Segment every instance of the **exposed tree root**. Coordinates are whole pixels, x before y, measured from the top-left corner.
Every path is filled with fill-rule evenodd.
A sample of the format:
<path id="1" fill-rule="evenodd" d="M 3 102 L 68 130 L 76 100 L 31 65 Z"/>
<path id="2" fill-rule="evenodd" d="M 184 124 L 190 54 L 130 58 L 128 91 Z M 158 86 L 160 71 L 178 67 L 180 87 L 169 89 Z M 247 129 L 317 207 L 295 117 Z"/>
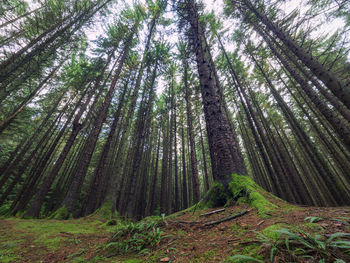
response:
<path id="1" fill-rule="evenodd" d="M 209 222 L 204 224 L 204 226 L 211 226 L 219 224 L 223 222 L 231 220 L 244 215 L 248 213 L 249 211 L 247 210 L 245 210 L 241 212 L 234 215 L 229 216 L 225 218 L 220 219 L 215 221 Z"/>

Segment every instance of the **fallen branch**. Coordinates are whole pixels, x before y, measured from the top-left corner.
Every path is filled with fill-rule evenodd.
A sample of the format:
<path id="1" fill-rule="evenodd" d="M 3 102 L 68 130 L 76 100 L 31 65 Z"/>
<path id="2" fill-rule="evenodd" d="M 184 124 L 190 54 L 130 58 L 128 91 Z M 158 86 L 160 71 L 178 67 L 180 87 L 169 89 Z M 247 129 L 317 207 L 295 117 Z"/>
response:
<path id="1" fill-rule="evenodd" d="M 219 212 L 225 211 L 225 208 L 220 209 L 216 210 L 203 214 L 201 214 L 200 217 L 203 216 L 207 216 L 217 213 L 221 213 Z"/>
<path id="2" fill-rule="evenodd" d="M 202 222 L 192 221 L 174 221 L 174 222 L 182 224 L 188 224 L 192 225 L 196 224 L 200 224 Z"/>
<path id="3" fill-rule="evenodd" d="M 265 220 L 263 220 L 261 221 L 256 225 L 258 226 L 265 222 Z"/>
<path id="4" fill-rule="evenodd" d="M 232 215 L 228 217 L 218 220 L 210 222 L 204 224 L 204 226 L 210 226 L 219 224 L 223 222 L 231 220 L 244 215 L 249 212 L 247 211 L 249 210 L 244 210 L 244 211 L 234 215 Z"/>

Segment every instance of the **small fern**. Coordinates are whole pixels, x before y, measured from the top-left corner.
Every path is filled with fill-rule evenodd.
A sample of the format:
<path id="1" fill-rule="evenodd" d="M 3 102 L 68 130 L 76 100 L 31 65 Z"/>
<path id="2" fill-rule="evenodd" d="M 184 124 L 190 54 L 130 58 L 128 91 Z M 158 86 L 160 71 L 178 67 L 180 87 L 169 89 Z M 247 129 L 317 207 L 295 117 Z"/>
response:
<path id="1" fill-rule="evenodd" d="M 263 261 L 243 255 L 236 255 L 230 258 L 231 262 L 275 262 L 276 256 L 281 259 L 282 257 L 287 262 L 294 262 L 305 261 L 305 259 L 309 259 L 316 260 L 320 263 L 325 262 L 334 262 L 341 263 L 350 262 L 350 233 L 335 233 L 329 236 L 326 236 L 318 234 L 311 234 L 302 230 L 303 229 L 296 228 L 292 230 L 285 228 L 276 231 L 278 234 L 278 239 L 274 240 L 256 231 L 259 240 L 262 245 L 261 248 L 265 249 L 265 255 L 269 254 L 269 258 L 267 258 Z"/>

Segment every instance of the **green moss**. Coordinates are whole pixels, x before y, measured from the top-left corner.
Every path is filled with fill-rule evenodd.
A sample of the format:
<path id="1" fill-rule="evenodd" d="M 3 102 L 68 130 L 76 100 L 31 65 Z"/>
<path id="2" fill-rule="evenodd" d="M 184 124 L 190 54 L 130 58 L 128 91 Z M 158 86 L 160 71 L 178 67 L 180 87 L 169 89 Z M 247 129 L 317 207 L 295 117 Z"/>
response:
<path id="1" fill-rule="evenodd" d="M 241 245 L 237 247 L 231 251 L 231 256 L 236 255 L 240 255 L 252 257 L 258 260 L 263 259 L 264 256 L 260 254 L 261 247 L 260 244 L 256 243 L 251 244 L 242 246 Z M 255 262 L 253 261 L 242 261 L 236 260 L 231 257 L 230 257 L 224 262 Z"/>
<path id="2" fill-rule="evenodd" d="M 209 250 L 201 254 L 195 255 L 193 259 L 190 260 L 191 263 L 195 263 L 210 262 L 214 262 L 212 261 L 219 258 L 217 257 L 220 257 L 219 251 L 218 253 L 217 249 L 212 249 L 214 250 Z"/>
<path id="3" fill-rule="evenodd" d="M 78 234 L 89 234 L 99 232 L 100 228 L 96 227 L 96 228 L 92 226 L 91 222 L 86 221 L 82 219 L 78 219 L 76 220 L 72 220 L 68 222 L 59 220 L 12 220 L 16 222 L 16 228 L 25 230 L 34 234 L 37 236 L 43 236 L 56 235 L 61 233 Z"/>
<path id="4" fill-rule="evenodd" d="M 217 207 L 225 205 L 226 203 L 230 198 L 230 197 L 229 193 L 225 190 L 223 185 L 217 182 L 215 182 L 211 187 L 207 193 L 205 198 L 204 201 L 207 207 Z"/>
<path id="5" fill-rule="evenodd" d="M 187 232 L 183 230 L 179 229 L 178 231 L 177 229 L 176 236 L 179 237 L 183 237 L 187 235 Z"/>
<path id="6" fill-rule="evenodd" d="M 271 194 L 269 194 L 253 181 L 250 177 L 246 176 L 242 176 L 234 174 L 233 179 L 229 184 L 229 188 L 235 200 L 239 200 L 241 202 L 246 202 L 258 210 L 259 216 L 264 217 L 269 216 L 270 212 L 278 208 L 275 204 L 271 203 L 266 197 L 266 196 Z"/>
<path id="7" fill-rule="evenodd" d="M 94 215 L 96 215 L 101 219 L 108 219 L 106 220 L 114 219 L 118 218 L 118 214 L 116 210 L 113 214 L 112 211 L 112 202 L 110 201 L 106 201 L 101 207 L 94 212 Z"/>
<path id="8" fill-rule="evenodd" d="M 12 253 L 4 252 L 0 251 L 0 262 L 4 263 L 17 262 L 18 262 L 19 258 L 16 253 Z"/>
<path id="9" fill-rule="evenodd" d="M 290 227 L 286 224 L 282 223 L 276 223 L 278 224 L 274 224 L 267 227 L 262 231 L 262 234 L 269 238 L 273 240 L 277 240 L 279 237 L 278 229 L 279 230 L 283 228 Z"/>
<path id="10" fill-rule="evenodd" d="M 4 263 L 11 262 L 19 262 L 20 260 L 20 258 L 18 252 L 17 253 L 21 241 L 25 241 L 23 240 L 19 240 L 11 241 L 13 240 L 10 241 L 0 242 L 0 262 Z"/>
<path id="11" fill-rule="evenodd" d="M 244 228 L 239 224 L 235 223 L 233 223 L 230 227 L 230 229 L 234 235 L 238 237 L 243 236 L 244 236 L 244 235 L 248 230 Z"/>
<path id="12" fill-rule="evenodd" d="M 317 232 L 324 232 L 324 228 L 322 228 L 318 223 L 314 223 L 306 222 L 308 223 L 304 223 L 300 226 L 303 227 L 306 231 Z"/>
<path id="13" fill-rule="evenodd" d="M 50 216 L 50 219 L 65 220 L 66 220 L 72 217 L 73 216 L 69 213 L 68 209 L 64 206 L 63 206 L 56 211 Z"/>
<path id="14" fill-rule="evenodd" d="M 132 259 L 128 259 L 125 261 L 123 262 L 128 263 L 139 263 L 145 261 L 143 259 L 133 258 Z"/>
<path id="15" fill-rule="evenodd" d="M 49 238 L 45 237 L 41 237 L 37 239 L 36 238 L 35 243 L 38 245 L 43 245 L 47 247 L 48 249 L 53 250 L 57 250 L 63 243 L 64 239 L 61 237 L 51 237 Z"/>
<path id="16" fill-rule="evenodd" d="M 277 206 L 268 201 L 264 196 L 257 192 L 250 192 L 249 197 L 249 202 L 253 207 L 258 209 L 259 214 L 263 216 L 265 215 L 269 215 L 269 213 L 273 210 L 277 208 Z"/>

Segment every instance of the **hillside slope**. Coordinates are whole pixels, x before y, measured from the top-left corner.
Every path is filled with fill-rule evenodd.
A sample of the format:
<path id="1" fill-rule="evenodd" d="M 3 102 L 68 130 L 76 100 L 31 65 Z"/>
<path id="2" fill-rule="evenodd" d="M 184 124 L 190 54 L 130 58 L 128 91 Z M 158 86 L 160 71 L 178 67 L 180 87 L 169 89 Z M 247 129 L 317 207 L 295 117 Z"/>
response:
<path id="1" fill-rule="evenodd" d="M 60 220 L 5 218 L 0 221 L 0 262 L 176 262 L 254 262 L 253 259 L 237 255 L 256 257 L 256 262 L 336 262 L 350 262 L 350 207 L 337 207 L 333 208 L 292 206 L 257 187 L 248 179 L 242 189 L 242 184 L 231 186 L 231 191 L 241 197 L 237 200 L 229 202 L 225 208 L 204 208 L 203 203 L 164 218 L 156 217 L 146 218 L 139 222 L 126 222 L 118 218 L 108 220 L 97 214 L 80 219 Z M 227 218 L 235 214 L 236 218 L 219 223 L 217 221 Z M 208 215 L 202 215 L 214 211 L 218 212 Z M 309 261 L 311 256 L 317 261 Z"/>

